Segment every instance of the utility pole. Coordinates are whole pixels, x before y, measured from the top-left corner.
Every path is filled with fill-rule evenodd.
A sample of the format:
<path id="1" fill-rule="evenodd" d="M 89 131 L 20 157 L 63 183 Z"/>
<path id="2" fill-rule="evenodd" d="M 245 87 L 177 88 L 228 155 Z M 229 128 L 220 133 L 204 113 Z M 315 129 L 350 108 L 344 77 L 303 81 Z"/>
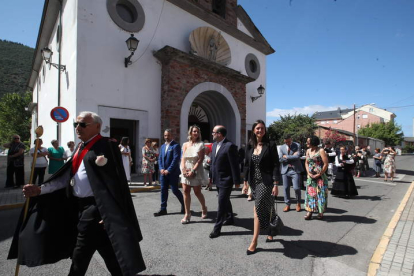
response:
<path id="1" fill-rule="evenodd" d="M 357 144 L 356 137 L 356 116 L 355 103 L 353 106 L 353 134 L 354 146 L 358 145 Z"/>

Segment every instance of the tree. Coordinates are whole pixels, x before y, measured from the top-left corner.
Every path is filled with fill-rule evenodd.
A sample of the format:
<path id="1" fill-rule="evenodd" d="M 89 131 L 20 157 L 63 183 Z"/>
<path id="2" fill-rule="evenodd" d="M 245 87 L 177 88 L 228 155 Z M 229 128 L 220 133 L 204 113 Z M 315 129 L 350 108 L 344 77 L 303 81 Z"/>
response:
<path id="1" fill-rule="evenodd" d="M 31 112 L 25 110 L 28 106 L 31 101 L 31 92 L 22 93 L 10 93 L 6 94 L 1 98 L 0 105 L 0 145 L 10 142 L 11 135 L 18 134 L 21 138 L 21 142 L 28 142 L 30 138 L 31 116 Z"/>
<path id="2" fill-rule="evenodd" d="M 404 135 L 400 126 L 391 121 L 387 123 L 374 123 L 370 125 L 359 130 L 358 133 L 360 135 L 379 139 L 384 141 L 386 145 L 391 146 L 400 145 L 403 140 Z"/>
<path id="3" fill-rule="evenodd" d="M 300 114 L 298 115 L 291 115 L 289 114 L 285 116 L 281 116 L 280 120 L 274 122 L 269 126 L 268 131 L 270 139 L 276 141 L 277 144 L 284 144 L 283 137 L 286 134 L 291 134 L 294 141 L 298 142 L 302 145 L 306 144 L 306 139 L 314 134 L 314 132 L 317 127 L 316 123 L 314 118 L 307 115 Z"/>
<path id="4" fill-rule="evenodd" d="M 323 138 L 323 142 L 325 143 L 329 141 L 333 145 L 335 145 L 339 143 L 339 142 L 346 141 L 346 136 L 341 134 L 337 131 L 336 130 L 332 130 L 330 129 L 325 133 L 325 137 Z"/>

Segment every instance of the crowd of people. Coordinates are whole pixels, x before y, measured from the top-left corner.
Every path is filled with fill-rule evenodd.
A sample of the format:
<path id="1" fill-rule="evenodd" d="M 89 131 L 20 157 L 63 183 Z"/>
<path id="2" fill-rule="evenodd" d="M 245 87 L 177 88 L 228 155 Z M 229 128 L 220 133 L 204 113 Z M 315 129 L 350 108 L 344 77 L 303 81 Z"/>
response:
<path id="1" fill-rule="evenodd" d="M 328 140 L 322 147 L 319 137 L 314 136 L 308 137 L 304 154 L 299 143 L 295 142 L 289 133 L 284 136 L 284 144 L 279 146 L 270 141 L 264 121 L 258 119 L 252 127 L 248 143 L 240 149 L 227 138 L 227 128 L 222 125 L 214 126 L 212 133 L 213 144 L 207 146 L 203 141 L 200 127 L 196 125 L 189 127 L 187 141 L 180 146 L 174 139 L 172 129 L 165 129 L 163 136 L 165 141 L 159 149 L 156 142 L 146 139 L 142 152 L 142 171 L 145 186 L 159 180 L 161 187 L 161 202 L 159 211 L 154 214 L 155 218 L 166 215 L 169 188 L 180 202 L 183 217 L 180 222 L 185 225 L 191 222 L 191 189 L 201 205 L 201 219 L 207 218 L 208 211 L 202 189 L 203 184 L 210 191 L 215 184 L 217 192 L 218 207 L 215 224 L 209 236 L 212 239 L 220 237 L 222 225 L 233 225 L 235 221 L 230 196 L 234 187 L 239 188 L 243 181 L 242 194 L 250 194 L 253 203 L 253 236 L 245 254 L 251 255 L 256 253 L 260 231 L 268 228 L 266 242 L 273 242 L 275 237 L 269 226 L 276 218 L 275 198 L 279 193 L 278 186 L 282 183 L 285 207 L 282 212 L 289 212 L 292 202 L 297 213 L 302 210 L 302 174 L 306 176 L 304 202 L 303 207 L 306 211 L 305 220 L 311 220 L 315 213 L 318 220 L 323 220 L 327 208 L 329 175 L 332 181 L 331 195 L 349 198 L 358 195 L 354 178 L 365 176 L 368 169 L 368 152 L 364 149 L 351 149 L 339 144 L 336 149 Z M 51 149 L 43 148 L 41 138 L 35 141 L 38 149 L 35 170 L 35 179 L 39 179 L 38 185 L 28 184 L 23 187 L 24 197 L 35 197 L 46 194 L 52 194 L 35 201 L 39 209 L 31 208 L 26 221 L 19 221 L 20 237 L 28 244 L 18 256 L 22 264 L 30 260 L 31 265 L 40 265 L 72 257 L 71 275 L 84 275 L 94 251 L 99 251 L 112 275 L 130 275 L 144 270 L 145 266 L 139 246 L 142 237 L 127 183 L 131 181 L 131 167 L 133 163 L 128 137 L 123 137 L 119 144 L 100 135 L 102 120 L 95 112 L 80 112 L 74 125 L 78 138 L 82 141 L 76 148 L 74 142 L 69 142 L 67 151 L 60 147 L 58 141 L 53 140 Z M 393 181 L 396 169 L 394 148 L 387 147 L 382 150 L 375 148 L 374 161 L 375 176 L 379 177 L 383 165 L 385 174 L 384 181 Z M 16 184 L 22 183 L 22 162 L 25 146 L 15 134 L 9 148 L 10 172 L 16 173 Z M 52 233 L 63 233 L 68 238 L 62 246 L 66 249 L 55 255 L 53 249 L 40 247 L 33 251 L 30 245 L 38 243 L 39 236 L 51 242 L 58 242 Z M 41 208 L 50 208 L 51 204 L 56 205 L 56 211 L 67 212 L 60 219 L 59 229 L 50 230 L 51 225 L 43 222 L 57 215 L 52 212 L 42 212 Z M 9 258 L 17 258 L 17 242 L 12 242 Z M 44 182 L 45 169 L 48 165 L 51 177 Z M 8 185 L 14 186 L 12 174 L 8 172 Z M 293 186 L 295 199 L 290 198 L 290 186 Z M 177 186 L 181 182 L 183 193 Z M 76 224 L 77 231 L 71 232 Z M 77 204 L 70 204 L 71 199 Z M 34 147 L 30 153 L 34 155 Z"/>

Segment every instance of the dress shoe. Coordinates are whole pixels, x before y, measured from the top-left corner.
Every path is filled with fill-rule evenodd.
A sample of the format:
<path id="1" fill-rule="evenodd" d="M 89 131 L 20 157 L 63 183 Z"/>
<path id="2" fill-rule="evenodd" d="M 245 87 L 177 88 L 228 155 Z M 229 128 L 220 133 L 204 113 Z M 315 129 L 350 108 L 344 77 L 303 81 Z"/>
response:
<path id="1" fill-rule="evenodd" d="M 272 238 L 273 239 L 269 239 L 269 237 L 267 237 L 265 242 L 268 243 L 274 242 L 276 240 Z"/>
<path id="2" fill-rule="evenodd" d="M 311 220 L 312 218 L 312 212 L 307 212 L 306 216 L 303 218 L 306 220 Z"/>
<path id="3" fill-rule="evenodd" d="M 283 212 L 288 212 L 290 209 L 290 205 L 286 205 L 284 209 L 283 208 Z"/>
<path id="4" fill-rule="evenodd" d="M 224 226 L 233 225 L 234 225 L 234 219 L 228 219 L 224 221 L 223 224 Z"/>
<path id="5" fill-rule="evenodd" d="M 216 238 L 220 236 L 220 232 L 214 232 L 214 231 L 210 233 L 209 236 L 212 240 L 213 239 Z"/>
<path id="6" fill-rule="evenodd" d="M 246 253 L 247 255 L 251 255 L 256 253 L 257 252 L 257 248 L 253 251 L 247 250 Z"/>
<path id="7" fill-rule="evenodd" d="M 167 210 L 163 209 L 162 209 L 156 213 L 154 213 L 155 218 L 156 217 L 160 216 L 167 215 Z"/>
<path id="8" fill-rule="evenodd" d="M 298 204 L 296 206 L 296 211 L 299 212 L 301 211 L 301 206 L 302 205 Z"/>

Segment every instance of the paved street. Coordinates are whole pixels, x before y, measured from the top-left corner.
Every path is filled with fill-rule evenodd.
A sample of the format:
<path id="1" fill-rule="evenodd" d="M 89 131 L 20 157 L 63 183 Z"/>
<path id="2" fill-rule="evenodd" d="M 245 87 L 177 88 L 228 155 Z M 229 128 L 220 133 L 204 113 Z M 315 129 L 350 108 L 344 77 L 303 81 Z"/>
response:
<path id="1" fill-rule="evenodd" d="M 245 197 L 241 196 L 239 191 L 234 191 L 232 195 L 233 208 L 237 215 L 235 225 L 223 227 L 221 237 L 211 240 L 208 236 L 212 229 L 217 208 L 216 192 L 204 192 L 209 210 L 209 218 L 202 221 L 200 207 L 195 195 L 192 202 L 193 218 L 189 225 L 180 225 L 179 203 L 170 192 L 168 215 L 156 218 L 152 214 L 159 209 L 160 197 L 159 191 L 134 193 L 132 196 L 144 238 L 141 245 L 147 267 L 143 275 L 322 275 L 366 275 L 372 256 L 378 245 L 381 238 L 414 179 L 413 165 L 414 156 L 399 156 L 396 161 L 399 172 L 397 181 L 392 183 L 369 177 L 356 179 L 359 195 L 352 199 L 329 197 L 328 210 L 323 221 L 314 220 L 308 221 L 303 220 L 304 212 L 291 211 L 287 213 L 281 212 L 284 206 L 281 188 L 277 203 L 279 212 L 286 227 L 274 243 L 264 243 L 266 235 L 260 236 L 257 255 L 246 256 L 246 250 L 251 240 L 253 223 L 253 202 L 247 202 Z M 13 275 L 15 262 L 5 260 L 20 209 L 0 210 L 0 270 L 3 275 Z M 34 268 L 21 267 L 21 275 L 66 275 L 71 260 L 65 260 L 56 264 Z M 95 255 L 87 275 L 108 275 L 101 258 Z M 412 218 L 413 210 L 404 217 L 404 212 L 402 218 Z M 388 272 L 383 268 L 381 274 L 386 276 Z"/>

